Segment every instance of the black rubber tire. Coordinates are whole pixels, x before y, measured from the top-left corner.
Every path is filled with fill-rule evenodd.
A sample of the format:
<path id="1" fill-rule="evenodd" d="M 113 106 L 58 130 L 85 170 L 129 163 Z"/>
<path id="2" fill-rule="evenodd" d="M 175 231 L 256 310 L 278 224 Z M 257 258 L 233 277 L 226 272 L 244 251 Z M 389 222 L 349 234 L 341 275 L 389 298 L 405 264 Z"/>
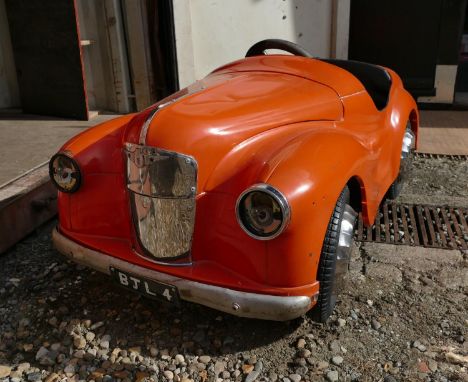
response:
<path id="1" fill-rule="evenodd" d="M 399 173 L 396 179 L 391 185 L 387 192 L 386 197 L 387 200 L 393 200 L 397 198 L 400 194 L 403 187 L 403 182 L 400 173 Z"/>
<path id="2" fill-rule="evenodd" d="M 311 318 L 318 322 L 326 322 L 329 317 L 332 313 L 336 304 L 336 295 L 334 295 L 334 288 L 336 268 L 336 257 L 341 224 L 345 207 L 350 201 L 350 192 L 347 185 L 342 191 L 337 201 L 328 225 L 323 244 L 317 275 L 317 279 L 320 283 L 319 295 L 317 303 L 311 311 Z"/>

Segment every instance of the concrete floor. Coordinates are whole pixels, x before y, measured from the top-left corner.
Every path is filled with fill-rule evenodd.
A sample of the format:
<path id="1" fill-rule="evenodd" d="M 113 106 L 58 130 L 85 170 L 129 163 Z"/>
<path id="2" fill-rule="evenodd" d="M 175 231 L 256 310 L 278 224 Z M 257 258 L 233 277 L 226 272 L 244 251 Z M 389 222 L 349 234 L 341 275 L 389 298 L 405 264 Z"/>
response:
<path id="1" fill-rule="evenodd" d="M 0 185 L 45 162 L 70 138 L 84 130 L 90 127 L 111 119 L 117 117 L 117 115 L 99 115 L 89 121 L 84 121 L 70 120 L 51 117 L 18 114 L 14 113 L 9 114 L 2 112 L 0 115 Z"/>
<path id="2" fill-rule="evenodd" d="M 116 115 L 99 115 L 89 121 L 80 121 L 40 116 L 0 112 L 0 164 L 0 185 L 45 162 L 71 137 L 90 127 L 116 117 Z M 450 154 L 468 154 L 468 111 L 421 111 L 419 151 L 431 153 Z"/>
<path id="3" fill-rule="evenodd" d="M 468 128 L 468 111 L 437 110 L 420 110 L 420 123 L 421 127 L 434 128 Z"/>
<path id="4" fill-rule="evenodd" d="M 428 111 L 420 111 L 420 127 L 419 146 L 418 150 L 421 152 L 439 154 L 449 154 L 468 155 L 468 111 Z"/>

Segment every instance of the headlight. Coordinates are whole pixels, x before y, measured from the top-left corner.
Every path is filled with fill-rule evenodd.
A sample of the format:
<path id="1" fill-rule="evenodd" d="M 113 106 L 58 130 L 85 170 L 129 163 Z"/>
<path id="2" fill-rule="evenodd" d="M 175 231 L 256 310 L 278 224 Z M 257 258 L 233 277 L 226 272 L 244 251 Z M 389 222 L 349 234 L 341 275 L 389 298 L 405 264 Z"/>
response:
<path id="1" fill-rule="evenodd" d="M 81 175 L 80 170 L 77 164 L 73 159 L 63 153 L 59 153 L 54 155 L 51 159 L 49 163 L 49 174 L 52 181 L 57 188 L 61 191 L 67 193 L 71 193 L 76 191 L 80 187 L 81 181 Z"/>
<path id="2" fill-rule="evenodd" d="M 250 236 L 256 239 L 263 240 L 268 240 L 277 237 L 286 227 L 290 219 L 290 207 L 285 197 L 277 190 L 271 186 L 266 184 L 258 184 L 251 187 L 242 193 L 238 199 L 236 209 L 237 219 L 242 229 Z"/>

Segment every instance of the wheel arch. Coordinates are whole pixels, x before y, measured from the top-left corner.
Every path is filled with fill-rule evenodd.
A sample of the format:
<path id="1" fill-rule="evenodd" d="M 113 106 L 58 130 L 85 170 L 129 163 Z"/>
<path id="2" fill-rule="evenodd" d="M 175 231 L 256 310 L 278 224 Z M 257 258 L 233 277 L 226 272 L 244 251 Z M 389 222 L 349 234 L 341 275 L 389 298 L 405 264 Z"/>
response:
<path id="1" fill-rule="evenodd" d="M 330 130 L 326 132 L 317 132 L 300 140 L 293 150 L 276 165 L 265 182 L 278 189 L 287 197 L 291 207 L 291 220 L 287 229 L 279 236 L 267 244 L 268 262 L 271 266 L 267 266 L 267 280 L 273 284 L 289 270 L 296 274 L 303 284 L 314 282 L 326 229 L 337 200 L 343 189 L 348 185 L 353 208 L 361 213 L 367 225 L 375 200 L 368 200 L 376 186 L 372 184 L 372 178 L 368 163 L 369 152 L 365 146 L 351 134 L 336 130 Z M 272 264 L 283 263 L 280 270 Z"/>
<path id="2" fill-rule="evenodd" d="M 348 186 L 350 193 L 350 204 L 353 209 L 357 212 L 363 212 L 363 201 L 364 199 L 362 194 L 365 192 L 364 186 L 362 182 L 358 176 L 352 176 L 346 184 Z"/>

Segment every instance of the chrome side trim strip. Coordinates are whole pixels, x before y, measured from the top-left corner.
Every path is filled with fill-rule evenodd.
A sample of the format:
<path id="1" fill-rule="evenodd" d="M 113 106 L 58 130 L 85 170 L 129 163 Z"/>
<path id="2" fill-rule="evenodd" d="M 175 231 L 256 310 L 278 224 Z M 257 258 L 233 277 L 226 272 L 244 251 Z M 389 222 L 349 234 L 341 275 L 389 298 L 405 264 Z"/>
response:
<path id="1" fill-rule="evenodd" d="M 150 126 L 155 116 L 159 111 L 167 106 L 180 100 L 186 97 L 196 93 L 206 88 L 203 80 L 199 80 L 185 88 L 161 100 L 159 104 L 150 112 L 146 120 L 141 129 L 139 139 L 139 145 L 145 145 L 148 132 Z"/>
<path id="2" fill-rule="evenodd" d="M 311 297 L 307 296 L 277 296 L 244 292 L 222 287 L 205 284 L 173 276 L 129 263 L 114 257 L 87 248 L 67 238 L 54 229 L 52 233 L 52 239 L 57 250 L 67 257 L 76 262 L 90 267 L 106 274 L 110 274 L 111 267 L 145 278 L 173 285 L 178 289 L 181 299 L 191 302 L 196 303 L 231 314 L 242 317 L 280 321 L 286 321 L 299 317 L 308 311 L 317 300 L 318 294 Z"/>
<path id="3" fill-rule="evenodd" d="M 147 134 L 152 121 L 157 113 L 162 109 L 170 104 L 176 100 L 171 100 L 171 101 L 164 103 L 160 104 L 155 108 L 151 111 L 141 129 L 139 139 L 139 144 L 144 145 L 146 141 Z"/>

